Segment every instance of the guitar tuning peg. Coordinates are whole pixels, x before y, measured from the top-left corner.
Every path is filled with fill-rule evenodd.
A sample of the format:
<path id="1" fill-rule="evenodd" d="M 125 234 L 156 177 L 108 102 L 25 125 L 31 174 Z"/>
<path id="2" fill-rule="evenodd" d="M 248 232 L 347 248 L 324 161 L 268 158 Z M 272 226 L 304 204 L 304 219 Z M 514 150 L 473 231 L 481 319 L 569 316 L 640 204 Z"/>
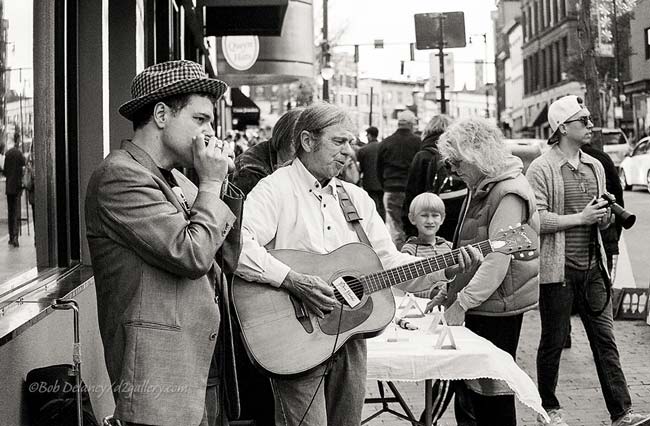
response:
<path id="1" fill-rule="evenodd" d="M 523 258 L 524 256 L 524 254 L 523 253 L 519 253 L 520 258 Z"/>
<path id="2" fill-rule="evenodd" d="M 515 255 L 513 254 L 512 253 L 511 257 L 514 261 L 515 258 Z"/>
<path id="3" fill-rule="evenodd" d="M 508 226 L 508 229 L 512 230 L 514 228 L 511 226 L 512 225 Z"/>
<path id="4" fill-rule="evenodd" d="M 531 257 L 534 255 L 534 251 L 529 251 L 528 254 L 528 256 L 532 256 Z"/>
<path id="5" fill-rule="evenodd" d="M 520 224 L 519 222 L 515 224 L 516 227 L 520 227 L 521 226 L 521 222 Z"/>

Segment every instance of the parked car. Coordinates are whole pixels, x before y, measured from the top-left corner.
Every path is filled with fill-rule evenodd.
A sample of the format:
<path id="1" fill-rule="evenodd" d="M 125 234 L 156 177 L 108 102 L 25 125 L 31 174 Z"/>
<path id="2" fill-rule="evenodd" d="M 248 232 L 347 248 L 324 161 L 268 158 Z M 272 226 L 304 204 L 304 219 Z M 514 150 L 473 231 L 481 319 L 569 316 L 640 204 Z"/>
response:
<path id="1" fill-rule="evenodd" d="M 504 141 L 509 148 L 512 154 L 520 158 L 524 165 L 524 174 L 531 162 L 547 149 L 547 141 L 543 139 L 504 139 Z"/>
<path id="2" fill-rule="evenodd" d="M 618 128 L 598 128 L 596 127 L 592 129 L 592 145 L 596 147 L 602 147 L 603 151 L 607 153 L 613 161 L 615 166 L 619 169 L 621 163 L 625 157 L 631 150 L 633 146 L 628 140 L 624 132 Z"/>
<path id="3" fill-rule="evenodd" d="M 631 190 L 633 185 L 644 185 L 650 193 L 650 137 L 645 137 L 638 142 L 630 154 L 625 157 L 621 163 L 620 168 L 619 175 L 622 187 L 626 190 Z"/>

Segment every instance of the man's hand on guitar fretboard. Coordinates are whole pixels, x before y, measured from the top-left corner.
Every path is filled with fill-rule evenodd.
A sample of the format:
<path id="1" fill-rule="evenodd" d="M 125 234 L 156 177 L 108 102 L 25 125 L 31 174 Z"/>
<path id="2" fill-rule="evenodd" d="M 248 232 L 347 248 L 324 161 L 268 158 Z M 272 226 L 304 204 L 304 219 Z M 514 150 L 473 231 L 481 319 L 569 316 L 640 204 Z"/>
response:
<path id="1" fill-rule="evenodd" d="M 281 287 L 289 292 L 305 304 L 307 308 L 320 318 L 324 318 L 325 314 L 331 312 L 338 302 L 334 297 L 334 291 L 327 283 L 318 276 L 303 274 L 291 270 L 287 275 L 281 286 Z"/>

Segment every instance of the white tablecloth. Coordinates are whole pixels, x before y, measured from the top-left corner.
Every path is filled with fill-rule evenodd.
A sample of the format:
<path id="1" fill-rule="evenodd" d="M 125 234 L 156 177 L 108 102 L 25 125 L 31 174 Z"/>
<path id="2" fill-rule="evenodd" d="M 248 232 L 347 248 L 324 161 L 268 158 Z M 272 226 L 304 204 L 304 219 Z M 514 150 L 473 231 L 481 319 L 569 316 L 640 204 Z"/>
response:
<path id="1" fill-rule="evenodd" d="M 425 333 L 432 321 L 431 314 L 423 318 L 408 318 L 407 321 L 417 324 L 419 329 L 414 331 L 404 330 L 391 323 L 384 333 L 367 341 L 368 350 L 367 379 L 387 381 L 422 381 L 428 379 L 461 380 L 490 379 L 506 384 L 522 403 L 539 413 L 546 415 L 541 403 L 541 399 L 534 383 L 526 373 L 518 367 L 510 355 L 490 342 L 462 326 L 450 327 L 458 349 L 434 349 L 439 331 L 432 335 Z M 417 299 L 423 308 L 427 304 L 425 299 Z M 396 337 L 400 340 L 396 342 L 387 341 Z M 475 388 L 470 381 L 469 386 Z M 400 300 L 396 301 L 398 307 Z"/>

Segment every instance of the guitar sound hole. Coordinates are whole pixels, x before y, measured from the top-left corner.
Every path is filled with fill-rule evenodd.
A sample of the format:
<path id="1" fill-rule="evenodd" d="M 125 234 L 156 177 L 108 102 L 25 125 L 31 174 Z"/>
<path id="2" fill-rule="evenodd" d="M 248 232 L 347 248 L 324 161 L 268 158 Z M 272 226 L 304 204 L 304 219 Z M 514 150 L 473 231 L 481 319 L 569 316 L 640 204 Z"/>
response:
<path id="1" fill-rule="evenodd" d="M 362 299 L 364 294 L 363 291 L 363 286 L 361 282 L 357 278 L 349 276 L 342 276 L 341 278 L 345 281 L 348 286 L 352 291 L 356 297 L 360 300 Z M 336 299 L 342 304 L 349 307 L 350 305 L 343 295 L 336 289 L 334 287 L 334 291 Z"/>

